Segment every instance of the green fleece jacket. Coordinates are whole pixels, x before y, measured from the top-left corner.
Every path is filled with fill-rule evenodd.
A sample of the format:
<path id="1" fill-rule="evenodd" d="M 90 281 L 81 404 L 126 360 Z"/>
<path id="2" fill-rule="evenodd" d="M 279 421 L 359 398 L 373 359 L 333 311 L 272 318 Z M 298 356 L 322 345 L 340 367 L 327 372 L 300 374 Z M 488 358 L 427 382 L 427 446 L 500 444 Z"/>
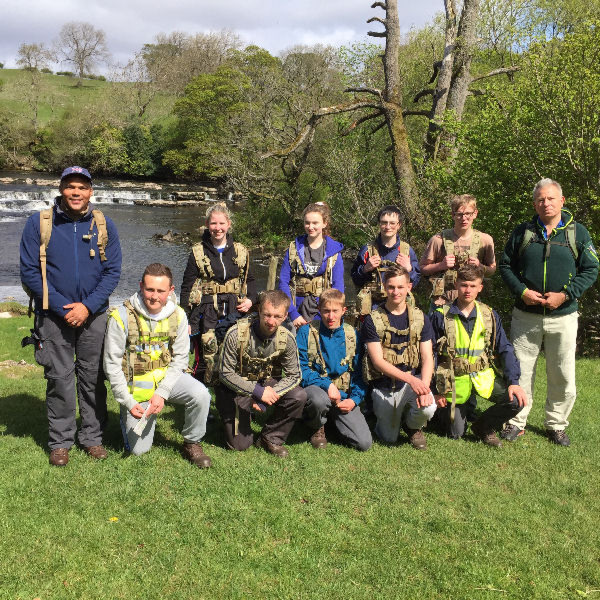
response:
<path id="1" fill-rule="evenodd" d="M 565 292 L 570 296 L 568 300 L 552 312 L 553 315 L 565 315 L 576 311 L 578 307 L 578 300 L 597 278 L 599 265 L 598 256 L 588 231 L 584 226 L 573 221 L 573 215 L 568 211 L 563 209 L 561 214 L 563 224 L 552 231 L 548 240 L 544 239 L 543 230 L 536 215 L 532 220 L 517 226 L 512 233 L 505 247 L 499 266 L 500 273 L 504 281 L 516 298 L 515 306 L 524 311 L 543 314 L 549 310 L 540 305 L 528 306 L 521 299 L 524 290 L 529 289 L 542 293 L 549 292 Z M 565 229 L 571 222 L 576 224 L 575 236 L 578 255 L 576 260 L 566 240 Z M 518 255 L 526 228 L 535 232 L 532 242 Z"/>

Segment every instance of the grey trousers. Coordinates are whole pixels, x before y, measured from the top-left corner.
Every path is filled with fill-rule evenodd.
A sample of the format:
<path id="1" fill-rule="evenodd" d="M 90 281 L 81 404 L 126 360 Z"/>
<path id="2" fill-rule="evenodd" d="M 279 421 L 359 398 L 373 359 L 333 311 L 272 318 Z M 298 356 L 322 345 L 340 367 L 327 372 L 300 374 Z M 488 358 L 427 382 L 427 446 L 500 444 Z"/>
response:
<path id="1" fill-rule="evenodd" d="M 182 434 L 186 442 L 200 442 L 204 437 L 206 430 L 206 423 L 209 410 L 211 397 L 207 388 L 188 373 L 182 373 L 175 383 L 167 402 L 175 404 L 184 405 L 184 423 Z M 144 429 L 140 436 L 133 431 L 139 420 L 133 416 L 125 406 L 121 405 L 120 413 L 121 419 L 121 425 L 127 449 L 134 455 L 140 455 L 149 451 L 153 443 L 157 414 L 150 415 Z M 142 402 L 141 404 L 145 410 L 149 402 Z"/>
<path id="2" fill-rule="evenodd" d="M 327 392 L 318 386 L 311 385 L 305 388 L 307 399 L 304 411 L 305 419 L 308 427 L 315 431 L 324 425 L 328 420 L 332 421 L 343 441 L 354 448 L 363 451 L 368 450 L 372 444 L 372 437 L 367 423 L 357 404 L 351 412 L 343 413 L 333 406 Z"/>
<path id="3" fill-rule="evenodd" d="M 92 314 L 83 326 L 76 328 L 71 327 L 60 317 L 51 313 L 36 315 L 35 328 L 41 340 L 40 344 L 35 351 L 35 359 L 44 369 L 44 376 L 47 381 L 46 396 L 49 431 L 49 449 L 69 448 L 75 443 L 76 423 L 76 404 L 78 398 L 81 425 L 77 440 L 84 448 L 102 444 L 102 438 L 107 419 L 106 390 L 102 365 L 103 342 L 107 318 L 107 313 Z"/>

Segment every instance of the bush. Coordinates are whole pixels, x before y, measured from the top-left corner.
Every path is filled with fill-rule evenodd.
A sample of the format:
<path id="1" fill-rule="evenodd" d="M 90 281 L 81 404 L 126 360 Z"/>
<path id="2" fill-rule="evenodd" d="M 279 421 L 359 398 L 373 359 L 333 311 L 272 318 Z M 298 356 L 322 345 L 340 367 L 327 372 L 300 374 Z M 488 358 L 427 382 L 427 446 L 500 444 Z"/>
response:
<path id="1" fill-rule="evenodd" d="M 57 70 L 56 75 L 60 75 L 70 77 L 75 77 L 75 73 L 74 73 L 70 71 L 58 71 Z"/>
<path id="2" fill-rule="evenodd" d="M 52 70 L 46 67 L 45 67 L 41 69 L 42 74 L 43 73 L 51 74 L 53 73 Z"/>
<path id="3" fill-rule="evenodd" d="M 1 70 L 4 66 L 4 63 L 0 63 L 0 68 Z"/>

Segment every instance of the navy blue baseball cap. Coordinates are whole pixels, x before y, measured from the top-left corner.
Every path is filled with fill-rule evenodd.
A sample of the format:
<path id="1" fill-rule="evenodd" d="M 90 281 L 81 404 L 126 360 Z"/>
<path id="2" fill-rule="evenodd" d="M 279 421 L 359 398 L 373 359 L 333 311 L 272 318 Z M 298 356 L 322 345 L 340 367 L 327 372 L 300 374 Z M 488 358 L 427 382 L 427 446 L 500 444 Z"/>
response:
<path id="1" fill-rule="evenodd" d="M 65 169 L 62 173 L 61 177 L 61 181 L 66 177 L 72 175 L 78 175 L 87 178 L 91 185 L 92 181 L 91 175 L 88 170 L 82 167 L 78 166 L 72 166 Z"/>

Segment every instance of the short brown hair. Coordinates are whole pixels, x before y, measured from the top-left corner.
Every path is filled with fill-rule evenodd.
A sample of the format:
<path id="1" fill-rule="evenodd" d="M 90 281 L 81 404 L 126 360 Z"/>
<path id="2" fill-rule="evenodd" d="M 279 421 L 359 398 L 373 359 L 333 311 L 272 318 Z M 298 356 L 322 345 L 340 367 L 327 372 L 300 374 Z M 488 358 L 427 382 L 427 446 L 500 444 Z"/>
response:
<path id="1" fill-rule="evenodd" d="M 457 280 L 466 281 L 475 281 L 477 278 L 483 281 L 485 272 L 484 266 L 480 265 L 476 266 L 476 265 L 467 264 L 460 267 L 457 272 Z"/>
<path id="2" fill-rule="evenodd" d="M 318 308 L 320 309 L 325 306 L 326 303 L 331 302 L 335 302 L 339 303 L 343 306 L 345 306 L 345 294 L 342 292 L 334 288 L 330 288 L 323 291 L 319 299 Z"/>
<path id="3" fill-rule="evenodd" d="M 143 283 L 146 275 L 158 277 L 166 276 L 169 280 L 169 284 L 172 285 L 173 279 L 172 273 L 169 267 L 160 263 L 152 263 L 146 267 L 143 273 L 142 278 Z"/>
<path id="4" fill-rule="evenodd" d="M 387 283 L 391 278 L 401 276 L 406 276 L 410 283 L 410 274 L 405 268 L 398 264 L 394 263 L 387 268 L 383 276 L 384 283 Z"/>
<path id="5" fill-rule="evenodd" d="M 279 306 L 284 305 L 287 312 L 290 306 L 290 299 L 283 291 L 279 290 L 268 290 L 260 293 L 258 299 L 258 307 L 259 313 L 266 302 L 270 303 L 274 308 L 278 308 Z"/>
<path id="6" fill-rule="evenodd" d="M 477 209 L 477 202 L 475 196 L 468 194 L 464 194 L 460 195 L 454 195 L 451 200 L 450 204 L 452 213 L 456 213 L 458 209 L 468 204 L 473 205 L 474 209 Z"/>

